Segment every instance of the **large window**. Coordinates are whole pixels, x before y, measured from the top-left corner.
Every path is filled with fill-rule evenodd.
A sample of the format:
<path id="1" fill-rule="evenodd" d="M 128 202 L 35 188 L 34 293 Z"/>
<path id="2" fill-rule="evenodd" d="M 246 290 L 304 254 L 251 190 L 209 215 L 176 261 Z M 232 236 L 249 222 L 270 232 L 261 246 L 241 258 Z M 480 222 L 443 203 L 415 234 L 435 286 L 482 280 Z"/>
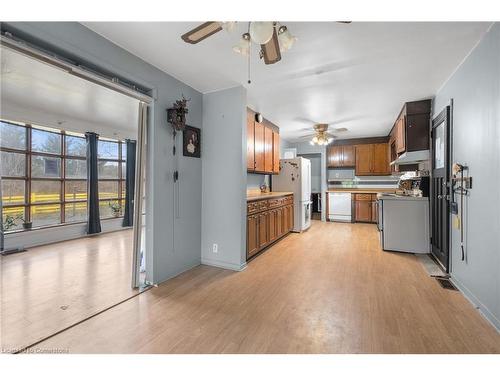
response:
<path id="1" fill-rule="evenodd" d="M 9 216 L 15 219 L 15 225 L 10 230 L 21 229 L 23 221 L 32 222 L 33 227 L 37 227 L 87 221 L 87 182 L 86 159 L 86 142 L 83 134 L 72 133 L 38 126 L 7 121 L 0 121 L 0 138 L 3 216 L 4 223 Z M 123 142 L 102 139 L 99 143 L 99 195 L 102 218 L 122 216 L 125 193 L 125 155 Z"/>

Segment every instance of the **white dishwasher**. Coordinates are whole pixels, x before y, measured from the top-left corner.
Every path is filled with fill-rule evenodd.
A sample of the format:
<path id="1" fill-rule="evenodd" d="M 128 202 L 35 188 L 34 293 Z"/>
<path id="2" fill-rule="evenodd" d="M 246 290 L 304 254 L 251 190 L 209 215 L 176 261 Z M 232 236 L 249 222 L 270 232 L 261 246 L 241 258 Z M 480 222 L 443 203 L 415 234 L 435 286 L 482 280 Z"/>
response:
<path id="1" fill-rule="evenodd" d="M 332 221 L 338 221 L 351 222 L 352 210 L 351 197 L 351 193 L 337 192 L 329 192 L 328 203 L 329 208 L 328 215 L 328 219 Z"/>

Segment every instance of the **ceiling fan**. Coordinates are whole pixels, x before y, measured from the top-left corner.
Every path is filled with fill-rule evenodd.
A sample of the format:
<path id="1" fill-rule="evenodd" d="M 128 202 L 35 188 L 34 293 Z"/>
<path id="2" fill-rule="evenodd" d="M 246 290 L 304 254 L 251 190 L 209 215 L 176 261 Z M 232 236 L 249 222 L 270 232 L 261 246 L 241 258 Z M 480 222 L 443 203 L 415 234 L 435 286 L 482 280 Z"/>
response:
<path id="1" fill-rule="evenodd" d="M 250 56 L 251 42 L 260 46 L 260 58 L 263 59 L 266 65 L 273 64 L 281 60 L 281 54 L 291 48 L 297 39 L 296 37 L 292 35 L 286 26 L 276 21 L 256 21 L 252 22 L 248 22 L 248 30 L 242 36 L 238 44 L 232 50 L 245 56 Z M 234 30 L 236 22 L 226 22 L 210 21 L 202 24 L 182 35 L 181 37 L 186 43 L 195 44 L 207 38 L 224 29 L 228 31 Z M 350 21 L 336 21 L 340 23 L 350 23 Z"/>
<path id="2" fill-rule="evenodd" d="M 302 138 L 307 138 L 312 137 L 310 143 L 312 145 L 327 145 L 331 143 L 337 136 L 332 134 L 331 132 L 338 133 L 347 131 L 348 129 L 344 127 L 339 128 L 335 128 L 328 132 L 329 124 L 314 124 L 313 127 L 313 132 L 309 134 L 299 137 Z"/>

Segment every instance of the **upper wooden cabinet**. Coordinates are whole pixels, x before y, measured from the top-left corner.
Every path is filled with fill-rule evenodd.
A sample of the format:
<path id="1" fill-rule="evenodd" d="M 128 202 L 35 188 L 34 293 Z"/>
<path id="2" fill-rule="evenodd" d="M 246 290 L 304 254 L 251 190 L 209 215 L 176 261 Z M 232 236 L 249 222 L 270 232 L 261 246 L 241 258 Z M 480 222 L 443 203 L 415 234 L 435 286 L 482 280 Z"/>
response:
<path id="1" fill-rule="evenodd" d="M 328 166 L 329 168 L 350 167 L 355 167 L 355 149 L 354 145 L 335 145 L 328 148 L 327 158 Z"/>
<path id="2" fill-rule="evenodd" d="M 255 112 L 247 108 L 247 171 L 255 173 L 275 174 L 279 173 L 279 158 L 280 152 L 279 129 L 266 119 L 261 123 L 255 122 Z"/>
<path id="3" fill-rule="evenodd" d="M 368 175 L 387 175 L 391 174 L 389 162 L 389 154 L 388 143 L 377 143 L 373 144 L 364 144 L 356 145 L 356 157 L 355 174 L 359 176 Z"/>
<path id="4" fill-rule="evenodd" d="M 397 154 L 414 151 L 425 150 L 429 149 L 429 133 L 431 106 L 431 100 L 412 101 L 405 103 L 396 120 L 390 134 L 391 140 L 395 145 L 395 149 Z"/>
<path id="5" fill-rule="evenodd" d="M 265 129 L 264 124 L 256 122 L 254 124 L 254 132 L 255 156 L 254 171 L 265 171 Z"/>
<path id="6" fill-rule="evenodd" d="M 247 113 L 247 170 L 251 170 L 255 168 L 255 137 L 254 116 L 254 112 L 248 110 Z"/>
<path id="7" fill-rule="evenodd" d="M 273 132 L 273 166 L 272 171 L 273 173 L 278 174 L 280 169 L 280 137 L 279 133 L 275 132 Z"/>

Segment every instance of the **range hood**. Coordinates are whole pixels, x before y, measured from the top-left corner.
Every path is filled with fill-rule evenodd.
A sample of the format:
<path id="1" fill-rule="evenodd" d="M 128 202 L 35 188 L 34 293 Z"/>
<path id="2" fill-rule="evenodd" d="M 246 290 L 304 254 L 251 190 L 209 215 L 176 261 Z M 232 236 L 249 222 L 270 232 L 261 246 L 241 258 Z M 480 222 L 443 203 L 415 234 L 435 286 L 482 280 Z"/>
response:
<path id="1" fill-rule="evenodd" d="M 390 163 L 390 165 L 398 165 L 411 164 L 415 164 L 429 160 L 430 156 L 430 154 L 429 150 L 418 150 L 420 151 L 416 151 L 406 152 L 400 155 L 397 159 Z"/>

